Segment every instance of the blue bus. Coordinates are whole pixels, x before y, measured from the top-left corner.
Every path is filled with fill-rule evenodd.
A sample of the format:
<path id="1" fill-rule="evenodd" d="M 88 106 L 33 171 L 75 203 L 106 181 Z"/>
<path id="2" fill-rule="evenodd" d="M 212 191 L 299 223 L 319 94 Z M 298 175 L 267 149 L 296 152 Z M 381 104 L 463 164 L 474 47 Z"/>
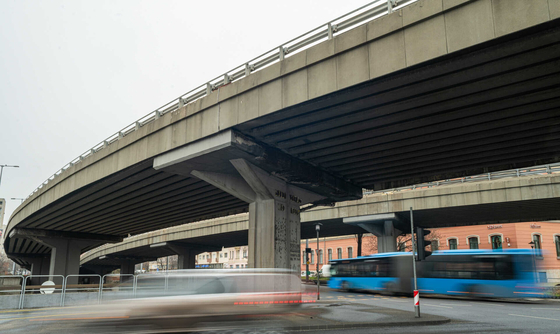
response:
<path id="1" fill-rule="evenodd" d="M 518 249 L 511 250 L 462 250 L 436 251 L 424 261 L 417 262 L 418 289 L 421 293 L 426 294 L 477 297 L 508 298 L 517 298 L 538 297 L 540 293 L 536 289 L 534 254 L 532 250 Z M 413 290 L 412 252 L 393 252 L 348 259 L 331 260 L 331 278 L 328 284 L 330 288 L 346 290 L 367 290 L 391 295 L 398 294 L 410 295 Z"/>

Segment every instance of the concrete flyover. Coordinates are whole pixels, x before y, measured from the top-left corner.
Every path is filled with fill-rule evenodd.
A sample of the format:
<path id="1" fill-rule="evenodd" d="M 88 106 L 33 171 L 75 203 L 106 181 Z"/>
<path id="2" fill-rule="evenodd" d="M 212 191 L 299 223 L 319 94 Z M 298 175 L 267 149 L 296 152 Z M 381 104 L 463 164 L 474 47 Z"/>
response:
<path id="1" fill-rule="evenodd" d="M 322 222 L 321 236 L 333 236 L 363 233 L 377 221 L 390 221 L 398 231 L 409 231 L 409 208 L 414 207 L 415 224 L 426 228 L 533 221 L 560 220 L 560 174 L 527 176 L 471 183 L 462 183 L 391 193 L 377 193 L 364 196 L 361 200 L 341 202 L 332 207 L 317 207 L 301 213 L 301 238 L 315 238 L 314 223 Z M 177 244 L 198 245 L 198 252 L 210 251 L 224 247 L 247 245 L 248 214 L 240 214 L 235 216 L 219 218 L 203 222 L 184 225 L 132 237 L 121 243 L 105 245 L 90 251 L 81 258 L 81 266 L 100 273 L 118 268 L 124 260 L 141 262 L 145 259 L 153 260 L 160 257 L 178 254 L 167 245 Z M 149 247 L 152 245 L 161 245 L 161 247 Z"/>
<path id="2" fill-rule="evenodd" d="M 4 247 L 9 257 L 26 266 L 47 268 L 49 273 L 77 273 L 78 253 L 108 242 L 120 242 L 124 237 L 191 222 L 249 211 L 249 266 L 299 268 L 300 206 L 307 203 L 324 204 L 361 198 L 361 188 L 381 189 L 478 173 L 560 161 L 560 97 L 560 13 L 557 0 L 422 0 L 291 55 L 282 53 L 278 62 L 244 77 L 209 91 L 207 95 L 178 109 L 145 122 L 65 169 L 20 205 L 9 220 Z"/>

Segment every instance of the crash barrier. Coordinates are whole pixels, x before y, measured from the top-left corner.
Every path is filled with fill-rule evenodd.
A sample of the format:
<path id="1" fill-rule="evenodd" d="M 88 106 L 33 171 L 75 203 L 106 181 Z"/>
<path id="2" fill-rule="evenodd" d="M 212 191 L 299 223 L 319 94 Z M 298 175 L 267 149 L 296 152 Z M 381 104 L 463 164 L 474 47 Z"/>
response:
<path id="1" fill-rule="evenodd" d="M 1 305 L 5 308 L 19 309 L 22 303 L 23 291 L 24 284 L 23 283 L 25 278 L 21 275 L 2 275 L 0 278 L 1 283 L 0 288 L 0 300 L 2 300 Z"/>
<path id="2" fill-rule="evenodd" d="M 29 275 L 23 280 L 22 289 L 22 295 L 19 309 L 29 308 L 63 306 L 64 300 L 64 295 L 66 279 L 63 275 Z"/>
<path id="3" fill-rule="evenodd" d="M 101 279 L 100 301 L 111 299 L 130 298 L 135 296 L 136 285 L 135 283 L 136 279 L 135 275 L 131 274 L 106 274 Z"/>
<path id="4" fill-rule="evenodd" d="M 141 274 L 136 275 L 130 274 L 108 274 L 103 276 L 94 274 L 64 276 L 60 275 L 31 275 L 27 276 L 17 275 L 0 276 L 0 309 L 19 309 L 44 307 L 67 306 L 85 304 L 97 304 L 103 301 L 136 297 L 138 291 L 144 295 L 157 294 L 167 294 L 178 287 L 173 276 L 173 272 Z"/>

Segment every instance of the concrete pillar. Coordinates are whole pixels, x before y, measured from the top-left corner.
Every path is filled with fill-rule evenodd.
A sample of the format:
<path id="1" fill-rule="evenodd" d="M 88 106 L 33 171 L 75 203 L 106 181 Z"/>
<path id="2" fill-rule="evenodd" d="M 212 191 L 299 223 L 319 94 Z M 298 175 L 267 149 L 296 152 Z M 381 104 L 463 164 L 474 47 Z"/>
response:
<path id="1" fill-rule="evenodd" d="M 392 221 L 385 221 L 380 227 L 379 225 L 378 233 L 374 233 L 377 238 L 378 249 L 378 253 L 395 252 L 397 251 L 397 245 L 396 238 L 401 233 L 396 231 L 399 231 L 395 229 Z"/>
<path id="2" fill-rule="evenodd" d="M 278 198 L 273 198 L 257 200 L 249 205 L 249 247 L 248 266 L 251 268 L 288 268 L 296 271 L 300 266 L 301 261 L 300 254 L 300 224 L 299 205 L 288 200 L 284 200 L 283 196 L 275 196 Z M 286 190 L 279 190 L 288 197 L 289 190 L 283 187 Z"/>
<path id="3" fill-rule="evenodd" d="M 28 258 L 25 260 L 31 264 L 30 270 L 32 276 L 41 275 L 48 275 L 49 273 L 50 261 L 50 257 L 35 257 L 33 258 Z M 37 277 L 35 278 L 31 278 L 31 283 L 28 279 L 28 284 L 38 285 L 47 280 L 48 280 L 48 277 Z"/>
<path id="4" fill-rule="evenodd" d="M 132 260 L 124 260 L 121 262 L 120 269 L 120 273 L 121 275 L 126 274 L 130 274 L 134 275 L 135 267 L 136 263 Z"/>
<path id="5" fill-rule="evenodd" d="M 362 256 L 362 249 L 363 233 L 359 233 L 358 235 L 357 233 L 357 257 Z"/>
<path id="6" fill-rule="evenodd" d="M 30 270 L 32 275 L 46 275 L 49 273 L 50 263 L 50 258 L 48 257 L 39 257 L 35 258 L 32 258 L 28 260 L 31 264 L 31 268 Z"/>
<path id="7" fill-rule="evenodd" d="M 253 268 L 282 268 L 300 271 L 300 205 L 318 200 L 324 197 L 291 185 L 242 159 L 234 159 L 230 161 L 240 175 L 223 174 L 193 170 L 191 174 L 249 203 L 249 246 L 248 267 Z"/>
<path id="8" fill-rule="evenodd" d="M 195 257 L 196 253 L 194 250 L 186 249 L 188 250 L 184 250 L 177 254 L 178 256 L 178 269 L 195 269 Z"/>
<path id="9" fill-rule="evenodd" d="M 71 275 L 79 275 L 81 249 L 85 247 L 81 242 L 69 239 L 49 239 L 44 242 L 52 247 L 51 252 L 49 275 L 60 275 L 64 276 Z M 78 277 L 71 277 L 67 280 L 67 284 L 78 284 Z"/>

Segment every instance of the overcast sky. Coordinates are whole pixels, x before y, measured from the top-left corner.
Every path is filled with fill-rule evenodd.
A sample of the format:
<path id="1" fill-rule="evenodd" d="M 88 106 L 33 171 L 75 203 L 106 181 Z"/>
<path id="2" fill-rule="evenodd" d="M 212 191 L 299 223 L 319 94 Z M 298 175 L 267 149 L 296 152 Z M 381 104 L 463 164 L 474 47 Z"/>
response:
<path id="1" fill-rule="evenodd" d="M 267 1 L 230 0 L 198 1 L 108 1 L 0 0 L 0 164 L 20 165 L 19 169 L 5 167 L 0 188 L 0 197 L 8 200 L 4 225 L 20 202 L 9 198 L 25 198 L 42 182 L 68 162 L 125 126 L 180 95 L 229 70 L 301 34 L 363 5 L 369 1 L 299 0 Z"/>

